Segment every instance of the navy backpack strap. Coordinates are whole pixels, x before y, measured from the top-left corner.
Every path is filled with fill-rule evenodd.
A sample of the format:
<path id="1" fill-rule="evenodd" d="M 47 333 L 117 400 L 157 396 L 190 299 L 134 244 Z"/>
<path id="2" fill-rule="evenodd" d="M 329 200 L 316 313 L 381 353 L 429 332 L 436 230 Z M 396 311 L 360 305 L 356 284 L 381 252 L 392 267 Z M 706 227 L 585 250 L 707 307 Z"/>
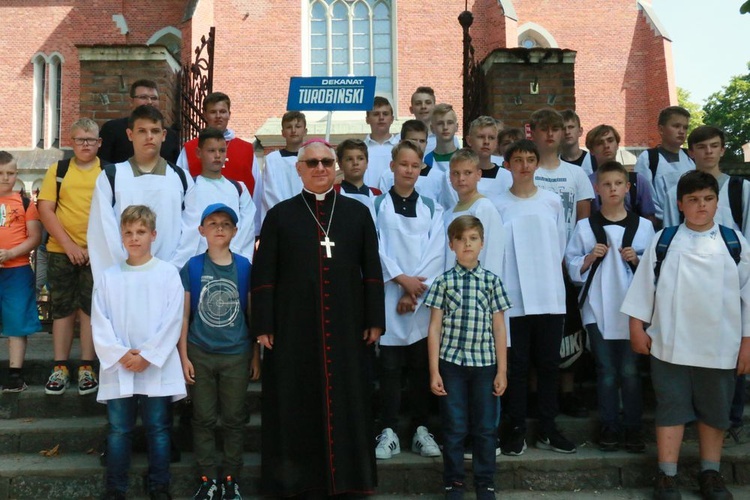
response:
<path id="1" fill-rule="evenodd" d="M 183 190 L 182 203 L 181 208 L 184 212 L 185 207 L 184 198 L 188 188 L 187 176 L 184 170 L 180 167 L 170 162 L 167 162 L 168 166 L 171 167 L 173 171 L 177 174 L 180 179 L 182 186 Z"/>
<path id="2" fill-rule="evenodd" d="M 622 248 L 632 247 L 633 241 L 637 232 L 640 222 L 640 218 L 635 212 L 628 212 L 625 221 L 625 229 L 622 241 Z M 636 266 L 629 262 L 627 262 L 628 265 L 634 273 L 636 269 Z"/>
<path id="3" fill-rule="evenodd" d="M 70 159 L 65 159 L 58 161 L 57 165 L 56 174 L 56 201 L 59 200 L 61 185 L 66 174 L 67 174 L 70 164 Z"/>
<path id="4" fill-rule="evenodd" d="M 637 172 L 629 172 L 629 179 L 630 187 L 629 192 L 630 210 L 636 213 L 637 196 L 638 192 L 637 179 Z"/>
<path id="5" fill-rule="evenodd" d="M 741 244 L 734 229 L 719 224 L 719 229 L 723 240 L 727 248 L 735 263 L 738 265 L 740 261 L 742 248 Z"/>
<path id="6" fill-rule="evenodd" d="M 656 261 L 654 269 L 655 278 L 655 282 L 657 282 L 659 278 L 661 266 L 667 254 L 668 249 L 677 232 L 679 226 L 671 226 L 663 229 L 660 235 L 655 249 L 656 255 Z"/>
<path id="7" fill-rule="evenodd" d="M 205 259 L 205 252 L 191 258 L 188 262 L 188 274 L 190 285 L 190 315 L 191 321 L 198 307 L 201 290 L 201 281 Z"/>
<path id="8" fill-rule="evenodd" d="M 425 197 L 420 195 L 420 197 L 426 206 L 429 208 L 430 211 L 431 219 L 434 215 L 435 209 L 435 205 L 433 200 L 431 198 Z"/>
<path id="9" fill-rule="evenodd" d="M 376 216 L 378 214 L 383 201 L 387 193 L 383 193 L 375 198 L 374 203 L 374 207 Z"/>
<path id="10" fill-rule="evenodd" d="M 112 199 L 111 204 L 114 208 L 115 204 L 115 189 L 116 167 L 114 164 L 107 164 L 102 166 L 104 172 L 109 182 L 111 188 L 112 194 Z"/>

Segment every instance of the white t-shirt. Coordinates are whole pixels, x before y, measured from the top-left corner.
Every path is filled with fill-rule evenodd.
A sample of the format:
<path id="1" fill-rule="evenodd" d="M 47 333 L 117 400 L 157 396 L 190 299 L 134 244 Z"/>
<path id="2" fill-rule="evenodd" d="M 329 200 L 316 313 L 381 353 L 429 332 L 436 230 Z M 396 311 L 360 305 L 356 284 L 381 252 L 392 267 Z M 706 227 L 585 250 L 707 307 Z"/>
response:
<path id="1" fill-rule="evenodd" d="M 661 220 L 664 218 L 663 211 L 666 204 L 666 199 L 668 191 L 677 184 L 681 175 L 687 171 L 695 169 L 695 165 L 692 159 L 681 149 L 678 154 L 678 161 L 674 163 L 670 163 L 662 154 L 658 154 L 658 160 L 655 177 L 652 173 L 649 167 L 649 150 L 643 151 L 638 157 L 634 169 L 634 171 L 644 176 L 650 183 L 653 189 L 654 197 L 654 202 L 656 209 L 656 217 Z"/>
<path id="2" fill-rule="evenodd" d="M 594 199 L 594 192 L 591 183 L 582 168 L 564 161 L 560 160 L 559 166 L 553 169 L 539 168 L 535 174 L 535 183 L 537 187 L 558 194 L 562 201 L 565 221 L 567 229 L 567 238 L 569 239 L 575 227 L 577 214 L 577 202 Z"/>

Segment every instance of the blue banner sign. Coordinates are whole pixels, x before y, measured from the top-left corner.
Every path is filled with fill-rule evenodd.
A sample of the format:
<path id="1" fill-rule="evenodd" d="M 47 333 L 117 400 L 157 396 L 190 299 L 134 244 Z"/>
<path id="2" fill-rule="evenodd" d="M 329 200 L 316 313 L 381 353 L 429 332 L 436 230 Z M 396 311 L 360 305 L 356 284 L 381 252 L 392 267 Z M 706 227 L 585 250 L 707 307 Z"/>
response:
<path id="1" fill-rule="evenodd" d="M 364 77 L 291 77 L 288 97 L 287 110 L 306 111 L 368 111 L 372 109 L 375 91 L 376 77 L 372 76 Z"/>

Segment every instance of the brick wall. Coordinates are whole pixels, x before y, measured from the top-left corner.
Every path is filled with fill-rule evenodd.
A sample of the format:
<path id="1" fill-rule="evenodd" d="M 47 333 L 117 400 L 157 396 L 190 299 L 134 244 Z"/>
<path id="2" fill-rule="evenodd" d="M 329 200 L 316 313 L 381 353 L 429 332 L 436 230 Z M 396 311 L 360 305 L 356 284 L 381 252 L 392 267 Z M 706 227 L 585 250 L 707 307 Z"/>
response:
<path id="1" fill-rule="evenodd" d="M 576 100 L 575 91 L 575 52 L 558 49 L 499 49 L 490 54 L 485 63 L 489 113 L 494 117 L 502 119 L 506 127 L 517 127 L 522 128 L 533 111 L 545 107 L 552 107 L 559 110 L 575 109 Z M 530 85 L 536 82 L 538 93 L 532 95 Z"/>

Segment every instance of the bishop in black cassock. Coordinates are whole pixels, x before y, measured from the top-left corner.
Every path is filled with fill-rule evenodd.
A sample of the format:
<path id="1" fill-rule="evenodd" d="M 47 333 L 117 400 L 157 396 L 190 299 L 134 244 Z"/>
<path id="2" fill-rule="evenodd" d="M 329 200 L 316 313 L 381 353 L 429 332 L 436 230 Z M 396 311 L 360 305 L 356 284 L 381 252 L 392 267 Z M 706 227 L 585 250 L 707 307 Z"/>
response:
<path id="1" fill-rule="evenodd" d="M 332 189 L 335 172 L 334 164 L 309 161 L 335 159 L 332 149 L 320 141 L 310 143 L 300 150 L 297 168 L 305 187 L 302 193 L 273 207 L 265 218 L 252 271 L 252 332 L 264 346 L 262 404 L 261 486 L 264 494 L 281 496 L 315 493 L 327 495 L 372 492 L 377 483 L 371 415 L 371 390 L 366 370 L 367 354 L 385 326 L 383 285 L 376 232 L 369 210 L 358 201 L 338 195 Z"/>

